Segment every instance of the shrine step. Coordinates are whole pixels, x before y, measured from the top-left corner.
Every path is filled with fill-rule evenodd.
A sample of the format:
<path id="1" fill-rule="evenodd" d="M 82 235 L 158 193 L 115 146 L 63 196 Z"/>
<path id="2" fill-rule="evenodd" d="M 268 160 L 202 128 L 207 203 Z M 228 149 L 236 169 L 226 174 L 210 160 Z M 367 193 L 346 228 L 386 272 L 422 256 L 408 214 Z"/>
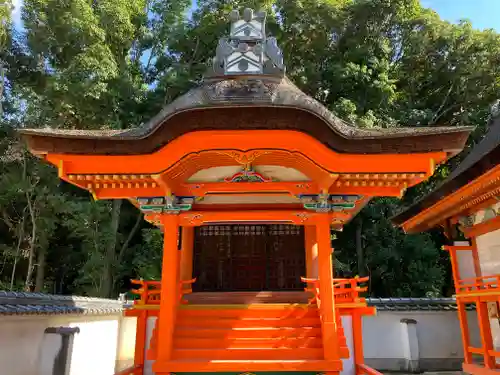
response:
<path id="1" fill-rule="evenodd" d="M 226 328 L 264 327 L 272 327 L 276 328 L 285 327 L 316 327 L 321 328 L 321 323 L 318 317 L 314 318 L 288 318 L 284 319 L 276 318 L 277 319 L 269 318 L 240 318 L 242 319 L 222 318 L 218 319 L 209 317 L 202 319 L 185 317 L 180 314 L 177 319 L 176 323 L 178 327 L 201 328 L 209 327 Z"/>
<path id="2" fill-rule="evenodd" d="M 321 337 L 321 327 L 266 327 L 222 328 L 224 329 L 216 328 L 200 328 L 178 327 L 175 334 L 176 338 L 187 338 L 187 339 L 195 337 L 200 338 L 218 338 L 222 339 L 251 338 L 272 338 L 295 337 L 307 338 L 310 337 Z"/>
<path id="3" fill-rule="evenodd" d="M 323 349 L 311 348 L 284 349 L 256 348 L 233 348 L 229 349 L 225 348 L 219 349 L 179 349 L 175 348 L 172 356 L 174 360 L 178 359 L 213 360 L 272 360 L 295 359 L 307 360 L 308 359 L 314 359 L 318 360 L 323 359 L 324 354 Z"/>
<path id="4" fill-rule="evenodd" d="M 217 345 L 225 347 L 229 345 L 254 345 L 254 347 L 317 347 L 322 347 L 321 327 L 258 327 L 211 329 L 207 329 L 178 327 L 175 333 L 175 343 L 184 344 L 189 341 L 201 345 L 212 345 L 211 347 L 218 347 L 213 345 Z M 339 346 L 343 347 L 347 347 L 347 343 L 342 326 L 338 328 Z M 206 346 L 200 346 L 201 349 Z"/>
<path id="5" fill-rule="evenodd" d="M 306 348 L 323 348 L 321 337 L 288 337 L 266 338 L 246 338 L 236 337 L 231 339 L 225 338 L 220 339 L 208 338 L 192 338 L 176 338 L 174 341 L 174 347 L 178 349 L 231 349 L 254 348 L 263 348 L 268 349 L 279 348 L 283 349 Z"/>
<path id="6" fill-rule="evenodd" d="M 248 306 L 227 306 L 213 309 L 197 306 L 184 306 L 178 310 L 174 334 L 172 358 L 176 360 L 206 361 L 229 360 L 273 360 L 277 361 L 288 360 L 304 361 L 315 360 L 324 360 L 324 354 L 321 323 L 317 307 L 311 306 L 304 307 L 291 304 L 283 305 L 269 304 L 264 307 Z M 340 317 L 337 318 L 339 354 L 341 358 L 349 358 L 349 352 Z M 157 351 L 158 339 L 157 327 L 155 326 L 147 355 L 148 359 L 155 360 Z"/>
<path id="7" fill-rule="evenodd" d="M 329 372 L 329 374 L 336 375 L 343 369 L 342 361 L 312 360 L 282 360 L 278 361 L 274 360 L 175 360 L 167 362 L 156 362 L 153 366 L 153 370 L 157 375 L 161 375 L 172 372 L 221 372 L 274 371 L 306 371 Z"/>
<path id="8" fill-rule="evenodd" d="M 294 303 L 307 304 L 311 294 L 307 292 L 299 291 L 261 291 L 257 292 L 196 292 L 186 295 L 185 299 L 192 305 L 216 304 L 235 305 L 268 304 L 277 304 L 275 303 L 289 304 Z"/>
<path id="9" fill-rule="evenodd" d="M 307 318 L 319 318 L 319 313 L 317 309 L 306 305 L 274 304 L 253 304 L 251 305 L 198 305 L 195 310 L 189 305 L 182 306 L 179 313 L 184 318 L 223 318 Z"/>

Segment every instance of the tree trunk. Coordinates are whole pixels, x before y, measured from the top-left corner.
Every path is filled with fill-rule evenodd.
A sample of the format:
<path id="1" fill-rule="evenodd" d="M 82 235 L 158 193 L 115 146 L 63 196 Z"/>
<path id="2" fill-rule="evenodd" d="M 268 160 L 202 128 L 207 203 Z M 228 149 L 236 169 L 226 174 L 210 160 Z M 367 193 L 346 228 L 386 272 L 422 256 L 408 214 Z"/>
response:
<path id="1" fill-rule="evenodd" d="M 111 227 L 112 239 L 108 245 L 106 250 L 105 257 L 104 269 L 103 282 L 101 292 L 102 296 L 107 298 L 111 297 L 113 290 L 114 269 L 116 257 L 116 250 L 118 231 L 119 226 L 122 201 L 121 199 L 117 199 L 113 201 L 111 217 Z"/>
<path id="2" fill-rule="evenodd" d="M 39 248 L 37 264 L 38 262 L 37 269 L 36 278 L 34 291 L 36 292 L 40 292 L 43 290 L 44 284 L 44 278 L 46 258 L 46 249 L 42 247 L 43 248 Z"/>
<path id="3" fill-rule="evenodd" d="M 116 258 L 116 265 L 120 265 L 123 259 L 125 252 L 128 248 L 131 241 L 139 229 L 143 218 L 142 212 L 140 210 L 136 218 L 136 221 L 132 229 L 129 233 L 126 240 L 125 241 L 121 247 L 119 252 Z M 113 282 L 113 288 L 117 287 L 116 286 L 116 279 L 114 279 Z"/>
<path id="4" fill-rule="evenodd" d="M 31 289 L 32 278 L 34 269 L 34 261 L 36 241 L 36 218 L 34 210 L 33 203 L 31 200 L 31 195 L 26 192 L 28 207 L 29 212 L 32 223 L 32 232 L 30 240 L 28 260 L 28 268 L 26 277 L 24 291 L 30 291 Z"/>
<path id="5" fill-rule="evenodd" d="M 365 262 L 362 243 L 362 222 L 361 218 L 358 217 L 356 221 L 356 231 L 355 236 L 356 246 L 358 275 L 361 277 L 365 276 Z"/>
<path id="6" fill-rule="evenodd" d="M 26 215 L 26 210 L 24 210 L 23 213 L 19 226 L 17 236 L 18 234 L 18 239 L 16 248 L 16 252 L 14 260 L 14 262 L 11 275 L 10 286 L 10 291 L 12 291 L 14 286 L 15 276 L 18 260 L 19 260 L 20 252 L 22 241 L 24 237 L 24 231 Z"/>

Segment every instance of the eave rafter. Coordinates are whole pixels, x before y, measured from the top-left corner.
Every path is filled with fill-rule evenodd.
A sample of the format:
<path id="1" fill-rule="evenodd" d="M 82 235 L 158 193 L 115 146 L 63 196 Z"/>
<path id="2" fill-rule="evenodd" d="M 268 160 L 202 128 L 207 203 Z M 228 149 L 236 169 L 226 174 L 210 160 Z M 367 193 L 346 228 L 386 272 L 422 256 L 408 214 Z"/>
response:
<path id="1" fill-rule="evenodd" d="M 141 198 L 145 202 L 154 197 L 165 197 L 165 207 L 175 208 L 178 204 L 195 209 L 197 200 L 212 195 L 265 195 L 297 197 L 299 204 L 304 196 L 317 196 L 318 200 L 303 206 L 309 210 L 315 210 L 319 213 L 334 210 L 343 212 L 332 212 L 332 225 L 343 225 L 373 196 L 401 196 L 407 188 L 427 179 L 434 172 L 434 164 L 445 159 L 445 153 L 377 155 L 351 154 L 338 154 L 308 135 L 293 131 L 208 131 L 185 134 L 153 154 L 124 156 L 49 154 L 46 159 L 57 166 L 61 178 L 92 193 L 95 199 L 129 199 L 134 202 Z M 201 182 L 191 181 L 194 174 L 209 167 L 238 166 L 245 170 L 258 166 L 277 166 L 295 169 L 307 177 L 310 181 L 276 181 L 272 179 L 262 179 L 250 182 L 236 182 L 226 178 L 218 182 Z M 331 202 L 329 196 L 359 196 L 354 205 Z M 154 212 L 163 211 L 161 203 L 146 203 Z"/>
<path id="2" fill-rule="evenodd" d="M 281 194 L 297 196 L 303 194 L 319 194 L 324 191 L 318 183 L 305 181 L 287 182 L 267 182 L 261 183 L 247 182 L 232 183 L 226 182 L 191 183 L 182 183 L 176 184 L 167 180 L 165 175 L 152 174 L 146 175 L 94 175 L 88 174 L 82 175 L 70 174 L 61 176 L 61 178 L 75 185 L 92 193 L 96 199 L 123 199 L 131 197 L 152 196 L 164 196 L 170 194 L 174 194 L 178 196 L 197 196 L 202 197 L 214 194 L 228 194 L 251 195 L 267 193 L 272 194 Z M 403 193 L 407 186 L 412 186 L 414 182 L 424 178 L 425 174 L 387 174 L 337 175 L 328 189 L 329 194 L 352 194 L 370 196 L 392 196 L 399 197 Z"/>
<path id="3" fill-rule="evenodd" d="M 440 200 L 430 207 L 422 211 L 402 224 L 403 229 L 407 232 L 416 232 L 425 230 L 444 223 L 448 220 L 452 223 L 457 223 L 460 216 L 470 215 L 496 201 L 496 197 L 500 196 L 500 166 L 497 166 L 480 177 Z"/>

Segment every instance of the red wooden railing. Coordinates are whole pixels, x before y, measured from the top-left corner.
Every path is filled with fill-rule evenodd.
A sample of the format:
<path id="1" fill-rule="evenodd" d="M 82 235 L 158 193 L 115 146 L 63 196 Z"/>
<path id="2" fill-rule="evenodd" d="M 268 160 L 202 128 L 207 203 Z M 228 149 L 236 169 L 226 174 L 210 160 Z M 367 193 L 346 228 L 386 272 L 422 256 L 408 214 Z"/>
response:
<path id="1" fill-rule="evenodd" d="M 360 284 L 367 282 L 370 277 L 354 277 L 356 278 L 347 279 L 343 278 L 333 279 L 335 303 L 344 303 L 365 302 L 365 299 L 360 297 L 359 293 L 367 291 L 367 287 L 361 287 Z M 309 301 L 309 303 L 316 303 L 319 307 L 321 302 L 319 290 L 320 282 L 318 279 L 304 278 L 302 276 L 301 281 L 309 284 L 304 290 L 313 294 L 313 296 Z"/>
<path id="2" fill-rule="evenodd" d="M 334 279 L 334 294 L 336 302 L 342 303 L 357 302 L 365 302 L 365 299 L 360 297 L 359 293 L 367 292 L 368 288 L 359 285 L 365 283 L 369 280 L 369 277 L 356 277 L 349 279 Z"/>
<path id="3" fill-rule="evenodd" d="M 133 280 L 131 279 L 132 284 L 138 285 L 139 287 L 131 290 L 131 293 L 139 296 L 139 299 L 135 301 L 135 304 L 145 305 L 146 304 L 150 305 L 153 304 L 160 304 L 161 285 L 160 281 Z"/>
<path id="4" fill-rule="evenodd" d="M 116 373 L 114 374 L 117 375 L 143 375 L 143 367 L 141 366 L 134 366 L 127 368 Z"/>
<path id="5" fill-rule="evenodd" d="M 131 294 L 132 293 L 139 296 L 139 299 L 135 301 L 135 304 L 142 305 L 160 305 L 161 287 L 161 282 L 159 281 L 131 280 L 132 283 L 138 285 L 139 287 L 131 290 Z M 180 281 L 179 284 L 179 299 L 181 304 L 185 304 L 188 302 L 182 298 L 187 294 L 192 293 L 192 288 L 187 286 L 192 284 L 196 281 L 196 277 L 195 279 Z"/>
<path id="6" fill-rule="evenodd" d="M 383 375 L 382 373 L 364 364 L 358 364 L 356 365 L 357 369 L 356 374 L 377 375 Z"/>
<path id="7" fill-rule="evenodd" d="M 456 290 L 457 295 L 472 293 L 480 293 L 485 292 L 500 291 L 500 275 L 494 275 L 490 276 L 485 276 L 472 278 L 468 278 L 459 280 Z"/>

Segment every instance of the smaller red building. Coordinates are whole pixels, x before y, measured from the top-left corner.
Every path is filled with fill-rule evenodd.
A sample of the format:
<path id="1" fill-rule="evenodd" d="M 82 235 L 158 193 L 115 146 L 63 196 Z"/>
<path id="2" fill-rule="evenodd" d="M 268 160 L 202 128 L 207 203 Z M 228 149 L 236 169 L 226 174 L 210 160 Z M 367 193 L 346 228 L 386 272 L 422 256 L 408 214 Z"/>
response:
<path id="1" fill-rule="evenodd" d="M 441 226 L 450 243 L 443 247 L 450 254 L 464 349 L 464 371 L 474 374 L 496 374 L 500 372 L 498 362 L 500 358 L 500 318 L 499 313 L 500 287 L 500 128 L 500 118 L 494 109 L 488 131 L 484 138 L 437 189 L 394 218 L 394 222 L 399 225 L 408 233 L 415 233 Z M 475 304 L 481 338 L 481 347 L 472 347 L 470 341 L 468 323 L 465 311 L 466 304 Z"/>

